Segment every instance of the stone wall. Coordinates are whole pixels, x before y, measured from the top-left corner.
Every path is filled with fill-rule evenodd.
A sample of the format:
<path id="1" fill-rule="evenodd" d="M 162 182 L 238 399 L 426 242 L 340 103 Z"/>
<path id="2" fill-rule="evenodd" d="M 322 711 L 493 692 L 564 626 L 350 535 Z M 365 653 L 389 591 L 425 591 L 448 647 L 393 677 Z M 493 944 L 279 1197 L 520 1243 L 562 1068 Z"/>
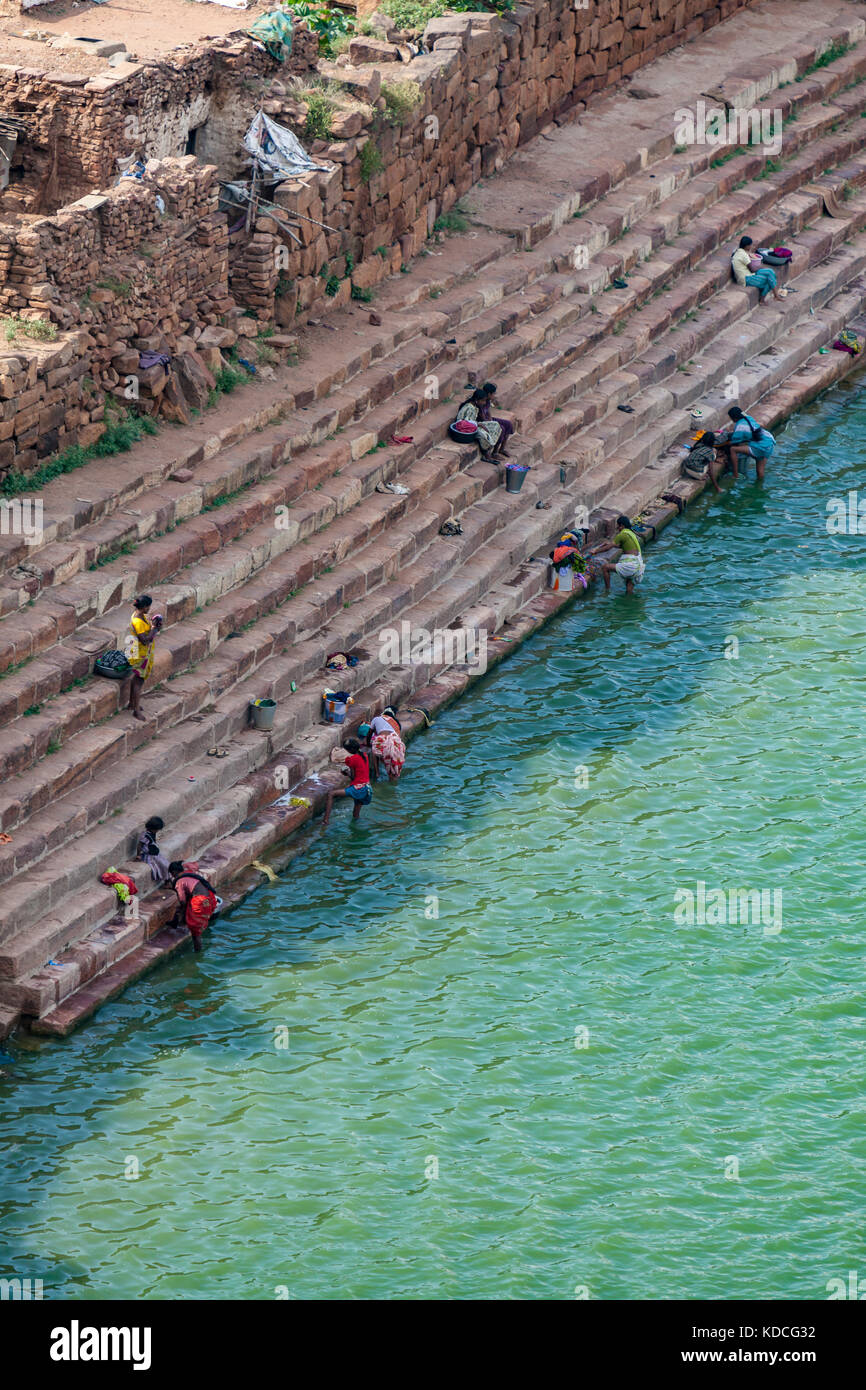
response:
<path id="1" fill-rule="evenodd" d="M 128 375 L 141 387 L 136 408 L 180 421 L 205 401 L 224 348 L 275 319 L 282 328 L 310 312 L 360 296 L 421 251 L 437 219 L 545 124 L 574 115 L 597 93 L 742 7 L 749 0 L 651 0 L 629 6 L 626 0 L 599 0 L 585 11 L 570 0 L 533 0 L 502 18 L 488 14 L 460 14 L 432 21 L 425 34 L 431 51 L 404 63 L 388 44 L 353 40 L 353 59 L 378 54 L 380 61 L 317 64 L 352 100 L 334 118 L 335 139 L 309 146 L 330 171 L 280 185 L 273 200 L 294 224 L 298 246 L 263 209 L 249 234 L 240 232 L 229 247 L 228 219 L 217 208 L 217 171 L 192 157 L 150 161 L 144 182 L 127 180 L 42 218 L 24 217 L 0 227 L 0 310 L 8 315 L 49 319 L 61 332 L 57 342 L 34 343 L 19 329 L 0 359 L 0 480 L 11 467 L 26 474 L 41 459 L 72 444 L 92 442 L 102 429 L 106 398 L 113 394 L 125 402 Z M 225 154 L 263 98 L 270 114 L 302 132 L 304 103 L 285 81 L 289 71 L 237 38 L 187 53 L 175 70 L 161 63 L 129 78 L 67 79 L 0 69 L 0 88 L 10 109 L 28 117 L 29 139 L 62 129 L 58 167 L 63 180 L 114 183 L 116 156 L 137 146 L 172 153 L 207 113 L 207 139 Z M 399 120 L 383 96 L 382 81 L 417 83 L 418 103 Z M 309 67 L 312 39 L 297 30 L 294 59 L 301 73 Z M 172 368 L 140 368 L 140 353 L 154 351 L 172 356 Z"/>
<path id="2" fill-rule="evenodd" d="M 336 117 L 341 139 L 311 145 L 316 158 L 333 163 L 334 172 L 280 186 L 274 202 L 303 219 L 296 228 L 303 245 L 290 251 L 279 278 L 270 268 L 281 244 L 272 220 L 260 217 L 253 242 L 232 255 L 233 289 L 241 300 L 255 291 L 251 303 L 261 319 L 273 312 L 283 327 L 311 308 L 322 309 L 328 281 L 334 303 L 365 291 L 419 252 L 438 218 L 546 124 L 578 114 L 593 96 L 743 7 L 749 0 L 642 0 L 594 0 L 590 8 L 576 8 L 573 0 L 537 0 L 518 6 L 504 18 L 488 14 L 458 14 L 431 21 L 423 37 L 432 51 L 404 62 L 396 45 L 369 39 L 352 40 L 349 59 L 319 63 L 319 71 L 359 101 L 358 109 Z M 422 100 L 402 124 L 394 124 L 382 95 L 382 83 L 416 83 Z M 288 102 L 270 102 L 266 108 L 301 135 L 304 121 L 290 92 Z M 289 283 L 292 291 L 273 298 L 273 291 Z M 317 221 L 335 229 L 329 232 L 315 227 Z M 362 152 L 371 141 L 376 154 Z"/>
<path id="3" fill-rule="evenodd" d="M 42 187 L 35 211 L 50 211 L 82 194 L 107 185 L 117 176 L 117 160 L 138 151 L 150 159 L 184 155 L 190 133 L 209 124 L 200 154 L 222 166 L 259 105 L 255 85 L 276 75 L 306 73 L 316 63 L 318 39 L 301 24 L 295 28 L 292 57 L 280 66 L 249 39 L 237 34 L 171 52 L 171 61 L 147 61 L 90 77 L 61 71 L 62 53 L 57 56 L 58 70 L 42 72 L 0 64 L 0 112 L 22 119 L 25 129 L 13 162 L 22 166 L 29 191 Z"/>
<path id="4" fill-rule="evenodd" d="M 12 333 L 0 360 L 0 479 L 10 468 L 27 474 L 42 458 L 75 444 L 91 445 L 103 431 L 106 399 L 112 395 L 123 406 L 186 423 L 192 405 L 203 407 L 222 359 L 206 337 L 209 326 L 223 345 L 235 339 L 223 323 L 239 312 L 228 292 L 227 223 L 218 209 L 216 171 L 191 157 L 147 164 L 146 181 L 125 180 L 102 195 L 89 195 L 49 218 L 37 219 L 16 233 L 0 228 L 0 307 Z M 28 320 L 48 320 L 61 329 L 55 340 L 41 342 L 29 337 Z M 172 366 L 140 364 L 144 351 L 171 356 Z"/>

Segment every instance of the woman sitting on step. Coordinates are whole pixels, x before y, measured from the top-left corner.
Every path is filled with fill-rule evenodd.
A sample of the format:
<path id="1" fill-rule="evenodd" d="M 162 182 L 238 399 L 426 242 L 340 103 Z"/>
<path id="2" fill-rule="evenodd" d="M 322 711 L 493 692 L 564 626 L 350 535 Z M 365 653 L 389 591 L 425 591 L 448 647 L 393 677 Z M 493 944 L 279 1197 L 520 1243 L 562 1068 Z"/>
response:
<path id="1" fill-rule="evenodd" d="M 492 409 L 496 403 L 495 399 L 497 389 L 495 384 L 487 382 L 481 388 L 486 399 L 480 413 L 480 419 L 484 422 L 492 422 L 499 425 L 502 432 L 501 441 L 495 453 L 498 457 L 507 458 L 506 446 L 509 438 L 514 432 L 514 425 L 503 417 L 492 417 Z"/>
<path id="2" fill-rule="evenodd" d="M 777 276 L 772 268 L 764 264 L 759 256 L 753 256 L 749 249 L 753 244 L 752 238 L 745 236 L 740 239 L 739 247 L 732 255 L 731 262 L 734 278 L 739 285 L 759 288 L 760 298 L 759 302 L 763 303 L 771 292 L 776 300 L 783 299 L 788 294 L 785 289 L 778 289 Z"/>
<path id="3" fill-rule="evenodd" d="M 472 438 L 478 443 L 482 459 L 486 461 L 494 461 L 504 442 L 501 424 L 492 418 L 484 419 L 482 412 L 486 406 L 489 414 L 489 398 L 482 388 L 477 388 L 461 405 L 450 429 L 454 437 L 467 439 Z M 475 430 L 464 432 L 459 428 L 461 422 L 467 422 L 476 426 Z"/>

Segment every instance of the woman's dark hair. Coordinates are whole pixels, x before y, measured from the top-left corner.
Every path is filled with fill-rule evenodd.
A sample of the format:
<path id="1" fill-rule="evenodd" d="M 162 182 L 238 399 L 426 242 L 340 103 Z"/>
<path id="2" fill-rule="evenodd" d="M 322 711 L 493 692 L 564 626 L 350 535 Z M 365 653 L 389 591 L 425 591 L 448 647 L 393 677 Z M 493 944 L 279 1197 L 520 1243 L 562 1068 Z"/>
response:
<path id="1" fill-rule="evenodd" d="M 356 754 L 359 753 L 361 745 L 356 738 L 348 738 L 344 744 L 344 748 L 352 754 Z"/>
<path id="2" fill-rule="evenodd" d="M 383 711 L 383 715 L 391 717 L 402 731 L 402 725 L 393 706 L 388 705 Z"/>
<path id="3" fill-rule="evenodd" d="M 745 418 L 745 413 L 737 406 L 729 408 L 728 413 L 729 417 L 734 421 L 738 421 Z M 763 427 L 759 425 L 751 427 L 751 439 L 756 442 L 761 439 L 764 433 Z"/>
<path id="4" fill-rule="evenodd" d="M 745 249 L 753 244 L 752 238 L 748 236 L 743 236 L 740 241 L 739 245 L 741 249 Z"/>
<path id="5" fill-rule="evenodd" d="M 497 388 L 495 384 L 488 382 L 481 388 L 484 394 L 492 396 L 496 394 Z"/>
<path id="6" fill-rule="evenodd" d="M 164 828 L 164 821 L 158 817 L 150 817 L 145 823 L 145 830 L 153 834 L 156 833 Z"/>
<path id="7" fill-rule="evenodd" d="M 623 514 L 617 517 L 617 526 L 632 529 L 632 524 L 630 518 Z"/>
<path id="8" fill-rule="evenodd" d="M 149 608 L 153 601 L 150 595 L 145 594 L 134 598 L 133 603 L 135 608 Z"/>
<path id="9" fill-rule="evenodd" d="M 172 861 L 169 865 L 169 873 L 173 878 L 182 874 L 184 869 L 184 865 L 182 861 Z"/>
<path id="10" fill-rule="evenodd" d="M 474 388 L 471 395 L 465 401 L 461 402 L 461 408 L 468 404 L 484 404 L 487 400 L 487 395 L 482 388 Z"/>
<path id="11" fill-rule="evenodd" d="M 705 431 L 698 443 L 702 446 L 704 445 L 713 446 L 716 440 L 716 435 L 714 431 Z"/>

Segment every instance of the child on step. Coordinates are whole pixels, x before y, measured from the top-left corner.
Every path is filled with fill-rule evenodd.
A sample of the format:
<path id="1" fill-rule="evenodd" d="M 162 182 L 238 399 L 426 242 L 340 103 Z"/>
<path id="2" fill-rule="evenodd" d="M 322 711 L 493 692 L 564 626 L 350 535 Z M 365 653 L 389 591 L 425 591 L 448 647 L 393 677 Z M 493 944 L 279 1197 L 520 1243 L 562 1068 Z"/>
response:
<path id="1" fill-rule="evenodd" d="M 137 858 L 147 864 L 150 868 L 153 881 L 159 885 L 167 882 L 169 875 L 169 862 L 166 857 L 159 849 L 157 842 L 157 835 L 165 827 L 162 819 L 158 817 L 151 817 L 146 821 L 144 829 L 139 838 L 137 852 Z"/>

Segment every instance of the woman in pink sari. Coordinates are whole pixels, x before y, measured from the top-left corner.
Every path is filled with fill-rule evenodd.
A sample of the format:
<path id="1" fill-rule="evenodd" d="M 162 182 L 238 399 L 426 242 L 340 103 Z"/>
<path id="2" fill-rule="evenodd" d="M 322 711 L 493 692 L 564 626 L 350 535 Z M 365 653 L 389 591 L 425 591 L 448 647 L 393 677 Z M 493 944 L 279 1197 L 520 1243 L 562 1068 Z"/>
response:
<path id="1" fill-rule="evenodd" d="M 396 781 L 399 777 L 405 761 L 406 751 L 401 735 L 401 725 L 393 707 L 389 706 L 381 714 L 374 717 L 370 724 L 368 739 L 371 753 L 370 764 L 372 779 L 376 780 L 378 772 L 378 764 L 380 759 L 390 781 Z"/>

